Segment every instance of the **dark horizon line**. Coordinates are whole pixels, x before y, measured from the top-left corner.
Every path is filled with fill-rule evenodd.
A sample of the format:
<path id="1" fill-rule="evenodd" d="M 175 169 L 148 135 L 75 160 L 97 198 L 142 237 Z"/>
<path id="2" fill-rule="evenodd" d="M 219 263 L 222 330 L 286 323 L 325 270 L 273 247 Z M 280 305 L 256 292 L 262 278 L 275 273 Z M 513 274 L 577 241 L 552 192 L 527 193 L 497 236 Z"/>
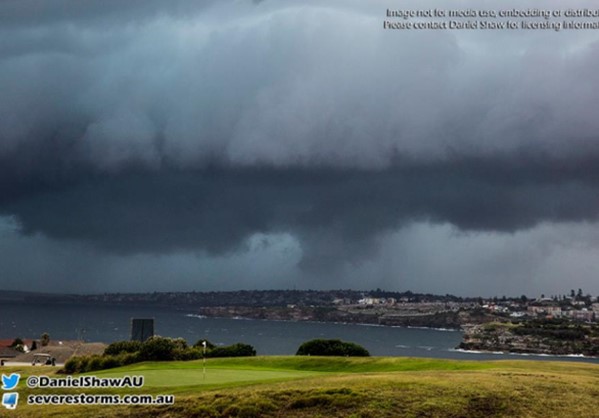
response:
<path id="1" fill-rule="evenodd" d="M 64 296 L 79 297 L 109 295 L 137 295 L 160 294 L 178 294 L 195 293 L 206 294 L 213 293 L 228 294 L 248 292 L 321 292 L 325 293 L 336 292 L 352 292 L 368 294 L 377 293 L 408 294 L 418 296 L 430 296 L 449 297 L 467 299 L 495 299 L 493 298 L 519 299 L 525 296 L 529 299 L 534 299 L 525 294 L 518 296 L 497 295 L 491 296 L 459 296 L 448 293 L 443 294 L 426 292 L 416 292 L 409 290 L 402 291 L 394 290 L 388 290 L 379 288 L 367 290 L 346 288 L 346 289 L 337 288 L 323 289 L 272 289 L 249 289 L 227 290 L 188 290 L 164 291 L 108 292 L 79 293 L 57 292 L 43 292 L 8 289 L 0 289 L 0 300 L 8 294 L 27 296 L 36 296 L 59 297 Z M 587 292 L 582 296 L 593 296 Z M 567 296 L 571 291 L 561 294 Z M 542 293 L 538 297 L 542 297 L 546 294 Z M 550 296 L 561 296 L 560 294 Z"/>

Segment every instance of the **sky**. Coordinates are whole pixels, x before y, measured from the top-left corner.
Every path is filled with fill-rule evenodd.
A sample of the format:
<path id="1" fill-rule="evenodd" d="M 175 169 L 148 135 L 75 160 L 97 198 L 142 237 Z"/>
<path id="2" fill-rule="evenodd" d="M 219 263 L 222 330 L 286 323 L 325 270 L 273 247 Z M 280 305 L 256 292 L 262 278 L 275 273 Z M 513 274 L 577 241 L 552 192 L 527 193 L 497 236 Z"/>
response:
<path id="1" fill-rule="evenodd" d="M 598 9 L 591 0 L 562 1 L 410 0 L 393 2 L 374 0 L 168 0 L 3 0 L 0 7 L 0 289 L 77 293 L 263 289 L 383 289 L 469 296 L 564 294 L 576 289 L 599 295 L 599 30 L 383 30 L 386 9 L 499 10 Z"/>

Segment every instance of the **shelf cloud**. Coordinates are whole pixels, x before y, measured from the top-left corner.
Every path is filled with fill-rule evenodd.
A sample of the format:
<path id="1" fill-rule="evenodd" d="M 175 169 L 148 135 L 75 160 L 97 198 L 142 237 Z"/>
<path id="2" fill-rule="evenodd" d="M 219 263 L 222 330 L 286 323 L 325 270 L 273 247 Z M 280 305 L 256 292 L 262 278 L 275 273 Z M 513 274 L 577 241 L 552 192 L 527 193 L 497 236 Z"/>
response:
<path id="1" fill-rule="evenodd" d="M 0 6 L 0 217 L 14 220 L 18 231 L 10 240 L 36 236 L 87 254 L 135 260 L 195 253 L 207 260 L 235 258 L 247 251 L 248 240 L 258 236 L 293 237 L 301 254 L 286 260 L 290 281 L 338 288 L 355 283 L 347 269 L 379 262 L 399 242 L 388 238 L 420 224 L 440 229 L 449 226 L 460 233 L 499 237 L 536 231 L 540 228 L 592 225 L 599 215 L 599 75 L 599 37 L 592 31 L 384 31 L 385 2 L 337 1 L 319 2 L 265 1 L 68 1 L 6 0 Z M 239 282 L 242 287 L 278 285 L 277 272 L 258 269 L 253 280 Z M 382 277 L 370 281 L 401 289 L 391 270 L 372 267 Z M 482 274 L 475 291 L 482 294 L 490 281 Z M 68 279 L 54 277 L 58 289 L 69 290 Z M 4 264 L 29 259 L 32 255 L 23 251 Z M 432 1 L 417 7 L 447 7 L 447 3 Z M 469 0 L 460 7 L 481 8 L 481 3 Z M 569 7 L 592 7 L 592 2 L 579 1 Z M 197 288 L 215 286 L 198 277 Z M 509 2 L 502 7 L 524 7 L 521 3 Z M 135 289 L 152 290 L 154 281 Z M 557 0 L 543 7 L 563 8 Z M 475 266 L 479 261 L 474 253 L 468 262 Z M 456 282 L 456 294 L 467 291 Z"/>

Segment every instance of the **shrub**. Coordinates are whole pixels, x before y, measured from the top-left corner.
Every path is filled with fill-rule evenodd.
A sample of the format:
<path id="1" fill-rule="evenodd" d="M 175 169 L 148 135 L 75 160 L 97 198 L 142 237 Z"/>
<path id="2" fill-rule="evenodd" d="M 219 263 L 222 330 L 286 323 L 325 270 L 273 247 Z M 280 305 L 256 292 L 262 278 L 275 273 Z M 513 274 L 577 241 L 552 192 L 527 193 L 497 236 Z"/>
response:
<path id="1" fill-rule="evenodd" d="M 142 343 L 139 353 L 140 361 L 168 361 L 174 359 L 174 355 L 176 350 L 181 348 L 181 342 L 170 338 L 154 336 Z"/>
<path id="2" fill-rule="evenodd" d="M 155 336 L 142 343 L 134 341 L 121 341 L 110 344 L 101 356 L 97 355 L 73 357 L 66 362 L 64 367 L 60 372 L 69 374 L 82 373 L 118 367 L 144 361 L 198 360 L 203 357 L 202 339 L 192 347 L 188 347 L 186 341 L 181 338 L 171 338 Z M 252 345 L 240 343 L 224 347 L 216 347 L 209 342 L 206 347 L 213 347 L 206 352 L 206 357 L 223 357 L 256 356 L 256 351 Z"/>
<path id="3" fill-rule="evenodd" d="M 140 361 L 139 357 L 139 353 L 124 353 L 118 356 L 118 358 L 121 366 L 122 365 L 123 366 L 139 362 Z"/>
<path id="4" fill-rule="evenodd" d="M 14 339 L 10 346 L 11 347 L 24 346 L 24 344 L 23 340 L 19 337 L 18 337 Z"/>
<path id="5" fill-rule="evenodd" d="M 174 356 L 174 360 L 185 361 L 201 359 L 203 356 L 203 350 L 196 348 L 187 348 L 183 350 L 179 349 L 176 349 L 173 354 Z"/>
<path id="6" fill-rule="evenodd" d="M 63 371 L 68 374 L 72 374 L 78 372 L 80 369 L 81 358 L 76 356 L 67 360 L 64 366 Z"/>
<path id="7" fill-rule="evenodd" d="M 101 366 L 100 370 L 108 369 L 113 368 L 119 367 L 123 364 L 122 363 L 118 357 L 112 356 L 103 356 L 101 359 L 100 367 Z"/>
<path id="8" fill-rule="evenodd" d="M 256 355 L 256 351 L 252 345 L 240 343 L 238 343 L 228 346 L 216 347 L 206 352 L 206 357 L 237 357 L 254 356 Z"/>
<path id="9" fill-rule="evenodd" d="M 83 356 L 79 357 L 78 365 L 78 369 L 75 371 L 79 373 L 88 371 L 88 365 L 90 361 L 90 357 L 88 356 Z"/>
<path id="10" fill-rule="evenodd" d="M 14 339 L 10 346 L 11 347 L 20 352 L 24 352 L 24 343 L 22 339 L 18 337 Z"/>
<path id="11" fill-rule="evenodd" d="M 84 372 L 89 372 L 93 371 L 102 370 L 104 362 L 104 358 L 101 356 L 97 355 L 93 355 L 89 357 L 89 360 L 85 369 Z"/>
<path id="12" fill-rule="evenodd" d="M 198 348 L 203 349 L 203 343 L 205 340 L 206 344 L 206 348 L 209 350 L 213 349 L 217 346 L 216 345 L 205 339 L 199 339 L 193 346 L 194 348 Z"/>
<path id="13" fill-rule="evenodd" d="M 332 356 L 370 356 L 369 352 L 364 348 L 357 344 L 334 339 L 329 340 L 321 339 L 315 339 L 304 343 L 298 348 L 296 355 Z"/>
<path id="14" fill-rule="evenodd" d="M 178 337 L 180 338 L 176 338 L 172 339 L 173 342 L 175 346 L 175 349 L 180 350 L 184 350 L 188 349 L 188 345 L 186 340 L 185 339 Z"/>
<path id="15" fill-rule="evenodd" d="M 118 355 L 122 353 L 132 353 L 140 351 L 142 343 L 138 341 L 119 341 L 110 344 L 104 351 L 104 355 Z"/>

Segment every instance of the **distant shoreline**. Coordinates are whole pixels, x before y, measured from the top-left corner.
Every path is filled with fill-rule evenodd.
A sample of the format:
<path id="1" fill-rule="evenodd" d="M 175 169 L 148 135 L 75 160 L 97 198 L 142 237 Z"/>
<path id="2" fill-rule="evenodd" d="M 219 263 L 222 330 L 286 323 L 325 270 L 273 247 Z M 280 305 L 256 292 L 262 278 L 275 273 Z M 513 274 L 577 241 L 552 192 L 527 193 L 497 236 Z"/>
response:
<path id="1" fill-rule="evenodd" d="M 480 350 L 470 350 L 457 348 L 452 350 L 452 351 L 464 353 L 469 354 L 501 355 L 503 356 L 507 355 L 529 357 L 542 357 L 559 358 L 582 359 L 599 360 L 599 356 L 589 356 L 581 354 L 567 354 L 563 355 L 555 354 L 538 353 L 530 352 L 525 353 L 515 352 L 496 351 Z"/>
<path id="2" fill-rule="evenodd" d="M 279 319 L 261 318 L 243 317 L 235 316 L 237 317 L 221 316 L 209 316 L 191 313 L 184 315 L 187 317 L 201 319 L 223 319 L 238 320 L 242 321 L 246 320 L 257 321 L 286 322 L 291 322 L 296 323 L 300 322 L 305 323 L 328 324 L 345 325 L 353 325 L 373 327 L 399 328 L 410 329 L 415 329 L 430 330 L 442 332 L 463 332 L 462 328 L 441 328 L 437 327 L 415 326 L 392 325 L 354 322 L 332 321 L 326 321 L 294 319 Z"/>

